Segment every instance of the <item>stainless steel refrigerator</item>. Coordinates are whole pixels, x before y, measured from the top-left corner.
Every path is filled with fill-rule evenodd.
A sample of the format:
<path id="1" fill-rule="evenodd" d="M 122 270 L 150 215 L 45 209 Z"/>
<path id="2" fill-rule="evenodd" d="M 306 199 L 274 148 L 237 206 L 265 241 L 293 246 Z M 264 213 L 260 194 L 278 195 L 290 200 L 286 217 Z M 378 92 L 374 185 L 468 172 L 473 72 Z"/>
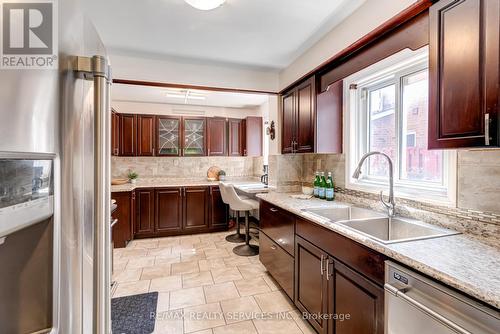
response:
<path id="1" fill-rule="evenodd" d="M 80 0 L 54 1 L 57 5 L 56 18 L 58 52 L 57 57 L 58 69 L 0 69 L 0 333 L 42 333 L 46 332 L 66 334 L 93 333 L 110 333 L 110 188 L 110 118 L 109 93 L 111 78 L 105 48 L 93 26 L 84 16 Z"/>

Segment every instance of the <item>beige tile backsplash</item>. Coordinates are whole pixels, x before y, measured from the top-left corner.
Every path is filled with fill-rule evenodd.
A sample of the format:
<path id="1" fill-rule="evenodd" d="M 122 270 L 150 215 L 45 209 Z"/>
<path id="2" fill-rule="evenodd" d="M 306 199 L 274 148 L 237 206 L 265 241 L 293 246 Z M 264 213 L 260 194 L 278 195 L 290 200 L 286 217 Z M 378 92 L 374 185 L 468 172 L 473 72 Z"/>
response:
<path id="1" fill-rule="evenodd" d="M 227 176 L 234 177 L 261 175 L 257 172 L 262 170 L 262 159 L 250 157 L 112 157 L 112 162 L 111 173 L 113 178 L 125 177 L 131 169 L 136 171 L 141 178 L 155 177 L 162 178 L 202 178 L 206 177 L 207 170 L 212 166 L 217 166 L 224 170 Z"/>

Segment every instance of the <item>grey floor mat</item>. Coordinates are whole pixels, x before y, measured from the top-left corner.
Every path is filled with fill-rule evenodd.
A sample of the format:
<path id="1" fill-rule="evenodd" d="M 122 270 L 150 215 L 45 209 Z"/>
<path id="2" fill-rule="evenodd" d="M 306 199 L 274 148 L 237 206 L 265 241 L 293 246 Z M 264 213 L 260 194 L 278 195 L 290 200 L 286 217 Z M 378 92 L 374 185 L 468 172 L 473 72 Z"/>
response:
<path id="1" fill-rule="evenodd" d="M 158 292 L 147 293 L 115 298 L 111 299 L 111 309 L 112 331 L 113 334 L 148 334 L 153 332 L 155 327 L 155 318 L 151 315 L 156 313 L 158 297 Z"/>

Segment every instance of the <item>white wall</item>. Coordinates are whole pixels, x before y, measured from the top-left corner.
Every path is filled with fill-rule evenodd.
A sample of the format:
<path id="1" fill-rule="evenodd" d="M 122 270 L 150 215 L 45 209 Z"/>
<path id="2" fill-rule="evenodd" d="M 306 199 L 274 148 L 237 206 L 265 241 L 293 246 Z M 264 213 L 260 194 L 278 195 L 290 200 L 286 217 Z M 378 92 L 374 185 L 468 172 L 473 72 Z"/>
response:
<path id="1" fill-rule="evenodd" d="M 167 58 L 157 59 L 145 58 L 138 56 L 130 56 L 111 54 L 110 58 L 113 70 L 113 78 L 124 79 L 152 81 L 179 84 L 253 90 L 273 92 L 278 91 L 278 71 L 251 69 L 239 66 L 235 66 L 205 63 L 198 63 L 180 60 L 181 59 L 172 60 Z"/>
<path id="2" fill-rule="evenodd" d="M 275 95 L 273 96 L 270 95 L 267 101 L 260 106 L 260 111 L 262 115 L 264 123 L 264 129 L 263 133 L 264 137 L 264 164 L 268 164 L 267 155 L 273 155 L 280 154 L 280 137 L 281 139 L 280 131 L 278 107 L 278 96 Z M 274 140 L 270 140 L 270 137 L 266 133 L 266 128 L 270 125 L 271 121 L 275 121 L 275 126 L 276 136 Z"/>
<path id="3" fill-rule="evenodd" d="M 289 66 L 280 72 L 279 77 L 279 81 L 280 91 L 296 80 L 333 56 L 403 10 L 413 4 L 417 0 L 367 0 L 364 4 L 355 11 L 297 59 Z"/>
<path id="4" fill-rule="evenodd" d="M 231 108 L 219 107 L 201 106 L 181 105 L 171 104 L 151 103 L 123 101 L 112 101 L 111 104 L 116 111 L 120 113 L 136 113 L 145 114 L 168 115 L 175 115 L 179 116 L 183 115 L 196 116 L 212 117 L 216 116 L 220 117 L 237 118 L 243 118 L 247 116 L 261 116 L 261 112 L 259 108 L 250 109 L 248 108 Z"/>

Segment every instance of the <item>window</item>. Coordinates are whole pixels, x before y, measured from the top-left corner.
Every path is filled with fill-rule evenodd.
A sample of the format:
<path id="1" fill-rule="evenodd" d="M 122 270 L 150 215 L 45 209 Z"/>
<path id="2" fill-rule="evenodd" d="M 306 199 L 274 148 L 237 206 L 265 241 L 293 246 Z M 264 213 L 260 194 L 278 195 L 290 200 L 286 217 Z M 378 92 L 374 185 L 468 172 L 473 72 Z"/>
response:
<path id="1" fill-rule="evenodd" d="M 380 155 L 371 156 L 363 167 L 362 176 L 358 181 L 350 177 L 362 155 L 370 151 L 379 151 L 388 155 L 393 160 L 396 195 L 401 196 L 418 194 L 420 198 L 449 202 L 454 202 L 453 182 L 449 179 L 455 176 L 453 154 L 444 151 L 427 149 L 428 132 L 428 58 L 427 49 L 416 51 L 406 50 L 351 76 L 344 81 L 346 108 L 349 113 L 347 120 L 348 163 L 349 169 L 346 178 L 347 186 L 357 189 L 378 191 L 386 189 L 388 176 L 387 161 Z"/>

